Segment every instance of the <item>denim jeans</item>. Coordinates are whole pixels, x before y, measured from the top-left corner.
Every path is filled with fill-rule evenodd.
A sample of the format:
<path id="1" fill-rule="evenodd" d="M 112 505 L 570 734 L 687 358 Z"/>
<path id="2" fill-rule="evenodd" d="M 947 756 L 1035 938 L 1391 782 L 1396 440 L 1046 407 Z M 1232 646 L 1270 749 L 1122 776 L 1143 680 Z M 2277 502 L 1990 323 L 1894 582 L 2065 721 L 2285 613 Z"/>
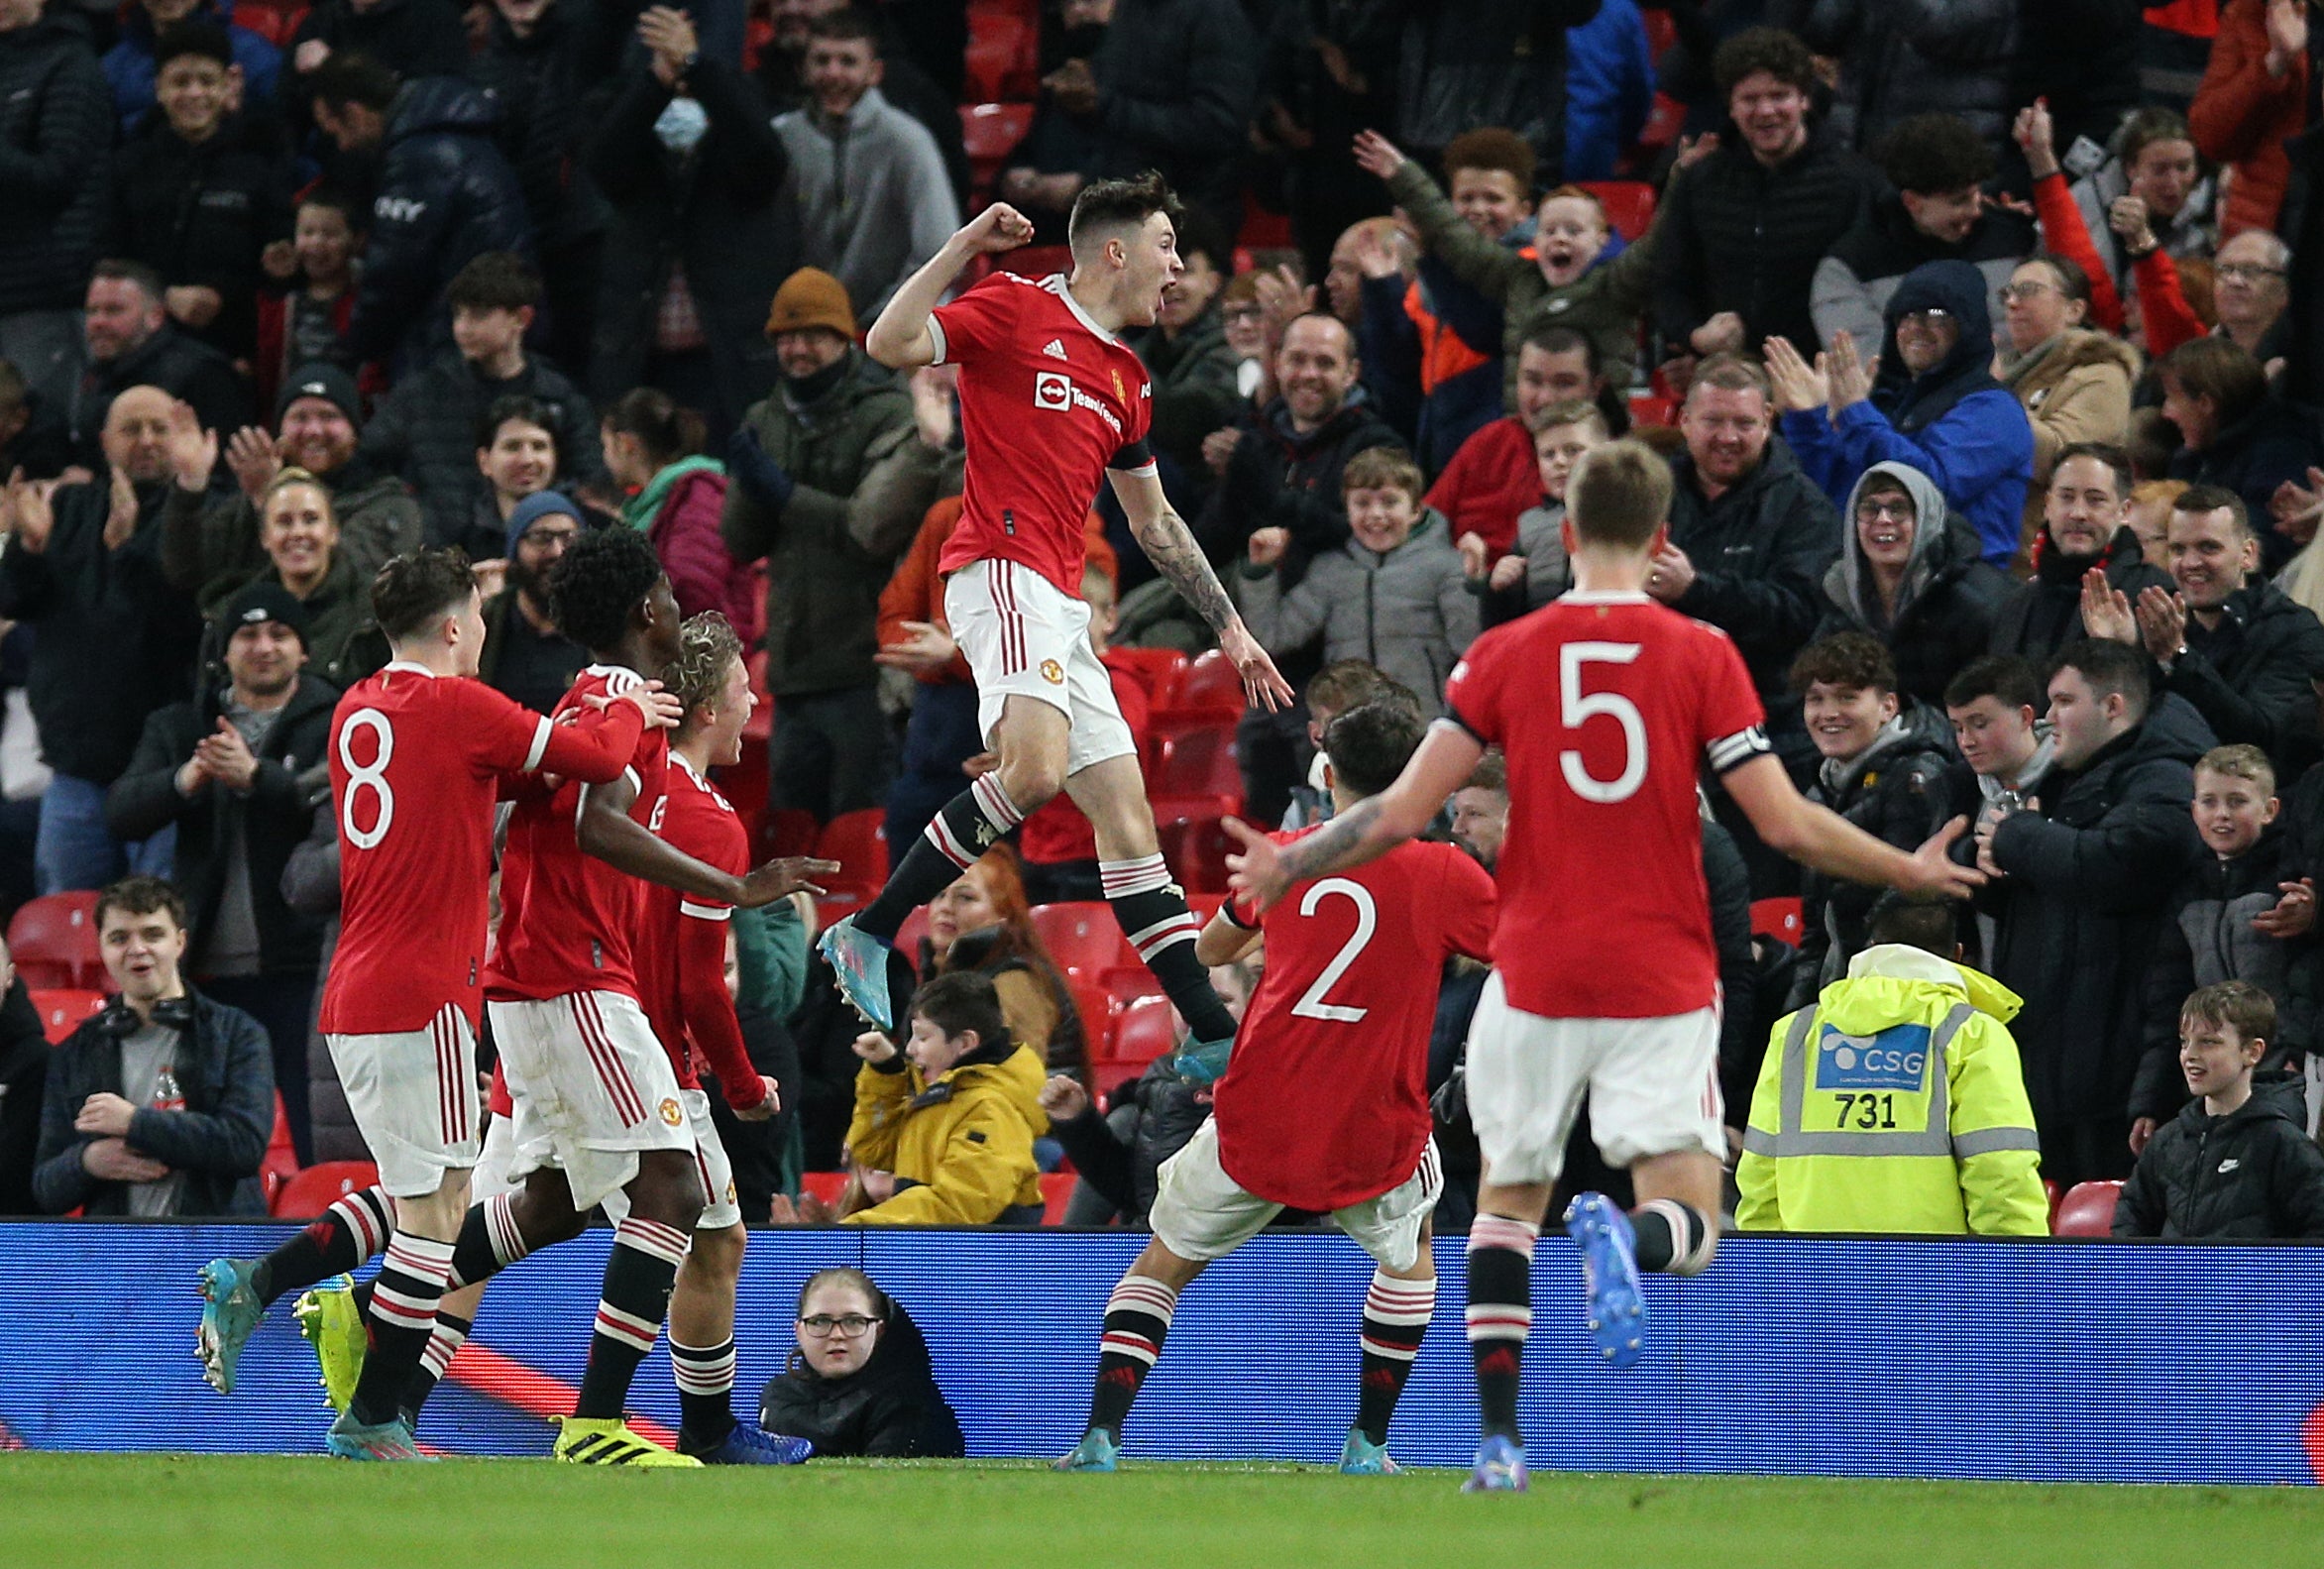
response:
<path id="1" fill-rule="evenodd" d="M 114 839 L 106 828 L 104 806 L 107 787 L 56 772 L 43 798 L 35 854 L 36 877 L 40 893 L 100 889 L 130 872 L 167 877 L 172 869 L 175 832 L 173 824 L 140 843 L 126 844 Z"/>

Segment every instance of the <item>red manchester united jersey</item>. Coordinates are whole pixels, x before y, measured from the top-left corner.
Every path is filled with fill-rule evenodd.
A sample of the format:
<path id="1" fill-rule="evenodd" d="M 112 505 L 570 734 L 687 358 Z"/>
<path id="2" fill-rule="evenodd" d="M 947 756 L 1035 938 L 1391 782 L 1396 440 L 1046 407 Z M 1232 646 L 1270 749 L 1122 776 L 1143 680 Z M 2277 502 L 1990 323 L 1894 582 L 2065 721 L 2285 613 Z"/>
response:
<path id="1" fill-rule="evenodd" d="M 1496 867 L 1501 899 L 1493 955 L 1511 1007 L 1547 1018 L 1628 1018 L 1674 1016 L 1710 1007 L 1716 996 L 1717 967 L 1702 862 L 1697 785 L 1703 762 L 1721 773 L 1767 751 L 1762 709 L 1739 655 L 1725 634 L 1634 594 L 1573 594 L 1478 639 L 1448 680 L 1445 701 L 1454 721 L 1506 754 L 1510 805 L 1504 848 Z"/>
<path id="2" fill-rule="evenodd" d="M 520 800 L 511 818 L 502 859 L 501 924 L 485 990 L 491 1000 L 542 1000 L 596 989 L 638 995 L 632 949 L 643 902 L 645 883 L 581 850 L 576 831 L 581 785 L 568 779 L 553 793 Z M 623 770 L 638 792 L 628 815 L 648 826 L 663 792 L 668 732 L 656 728 L 640 735 Z M 627 669 L 594 665 L 585 669 L 558 707 L 555 717 L 585 711 L 590 697 L 616 696 L 639 685 L 642 678 Z"/>
<path id="3" fill-rule="evenodd" d="M 420 665 L 395 662 L 349 690 L 336 705 L 329 761 L 341 858 L 341 933 L 324 990 L 319 1027 L 332 1034 L 401 1033 L 424 1028 L 450 1002 L 477 1024 L 487 929 L 494 808 L 501 776 L 547 767 L 604 779 L 617 776 L 640 736 L 641 715 L 627 703 L 572 726 L 556 726 L 476 680 L 435 676 Z"/>
<path id="4" fill-rule="evenodd" d="M 1214 1098 L 1221 1164 L 1234 1182 L 1261 1197 L 1304 1210 L 1329 1210 L 1378 1196 L 1411 1177 L 1432 1130 L 1426 1087 L 1427 1058 L 1444 961 L 1455 953 L 1484 958 L 1493 939 L 1495 896 L 1493 880 L 1474 860 L 1450 844 L 1414 841 L 1365 865 L 1302 884 L 1263 918 L 1267 966 Z M 1274 835 L 1279 843 L 1303 835 Z"/>
<path id="5" fill-rule="evenodd" d="M 1093 321 L 1067 291 L 1061 275 L 1037 281 L 998 272 L 930 318 L 939 363 L 959 366 L 958 393 L 967 460 L 963 513 L 939 562 L 945 574 L 978 559 L 1003 558 L 1028 566 L 1071 598 L 1079 598 L 1084 560 L 1083 522 L 1106 469 L 1138 472 L 1154 465 L 1144 442 L 1152 419 L 1152 381 L 1134 352 Z"/>
<path id="6" fill-rule="evenodd" d="M 728 1096 L 747 1106 L 759 1101 L 759 1078 L 744 1050 L 734 1006 L 724 986 L 723 959 L 733 907 L 650 883 L 644 885 L 643 909 L 634 955 L 641 1003 L 685 1089 L 699 1087 L 695 1056 L 707 1062 Z M 663 797 L 651 827 L 666 842 L 711 866 L 739 876 L 748 870 L 748 834 L 729 802 L 681 757 L 672 752 Z"/>

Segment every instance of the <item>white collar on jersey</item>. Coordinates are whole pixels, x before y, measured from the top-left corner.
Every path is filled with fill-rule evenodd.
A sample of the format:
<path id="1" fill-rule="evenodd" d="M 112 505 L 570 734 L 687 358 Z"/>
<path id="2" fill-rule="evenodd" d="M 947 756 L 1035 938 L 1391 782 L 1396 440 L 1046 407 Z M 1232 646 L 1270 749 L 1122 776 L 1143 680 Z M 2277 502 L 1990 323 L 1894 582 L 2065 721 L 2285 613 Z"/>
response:
<path id="1" fill-rule="evenodd" d="M 1651 603 L 1650 597 L 1642 591 L 1602 591 L 1592 592 L 1570 591 L 1562 597 L 1564 603 L 1582 605 L 1626 605 Z"/>
<path id="2" fill-rule="evenodd" d="M 669 762 L 682 770 L 689 779 L 699 787 L 708 788 L 706 778 L 673 746 L 667 753 Z"/>
<path id="3" fill-rule="evenodd" d="M 436 673 L 424 665 L 414 661 L 394 660 L 384 666 L 382 672 L 402 671 L 434 679 Z"/>
<path id="4" fill-rule="evenodd" d="M 1097 323 L 1071 293 L 1064 274 L 1054 274 L 1042 280 L 1040 286 L 1058 296 L 1079 322 L 1092 333 L 1107 343 L 1119 346 L 1120 340 Z"/>

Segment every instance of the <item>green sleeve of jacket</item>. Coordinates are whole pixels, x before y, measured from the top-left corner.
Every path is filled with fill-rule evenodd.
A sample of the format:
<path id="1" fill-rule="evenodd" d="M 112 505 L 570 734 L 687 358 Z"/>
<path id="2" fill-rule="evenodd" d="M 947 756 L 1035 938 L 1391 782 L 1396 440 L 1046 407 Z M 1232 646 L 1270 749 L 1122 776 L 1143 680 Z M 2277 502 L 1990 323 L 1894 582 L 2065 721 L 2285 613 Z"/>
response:
<path id="1" fill-rule="evenodd" d="M 1786 1016 L 1775 1023 L 1763 1058 L 1746 1124 L 1745 1147 L 1734 1171 L 1739 1194 L 1735 1217 L 1739 1231 L 1783 1231 L 1776 1166 L 1772 1153 L 1774 1137 L 1781 1131 L 1781 1076 L 1785 1038 L 1794 1016 Z M 1766 1153 L 1751 1148 L 1762 1144 Z"/>
<path id="2" fill-rule="evenodd" d="M 2005 1025 L 1980 1014 L 1956 1035 L 1948 1065 L 1950 1123 L 1968 1226 L 1972 1235 L 2047 1236 L 2049 1207 L 2040 1175 L 2040 1157 L 2019 1052 Z"/>
<path id="3" fill-rule="evenodd" d="M 1530 261 L 1473 229 L 1424 168 L 1409 159 L 1386 181 L 1391 198 L 1411 217 L 1428 249 L 1440 257 L 1463 280 L 1494 300 L 1502 299 L 1513 282 L 1534 266 Z"/>
<path id="4" fill-rule="evenodd" d="M 732 917 L 740 965 L 742 997 L 777 1019 L 788 1018 L 804 997 L 808 947 L 805 929 L 795 905 L 789 899 L 758 909 L 736 909 Z"/>
<path id="5" fill-rule="evenodd" d="M 936 1170 L 927 1180 L 902 1188 L 884 1202 L 848 1217 L 848 1223 L 984 1225 L 996 1221 L 1015 1200 L 1027 1177 L 1036 1172 L 1032 1132 L 1024 1117 L 997 1094 L 970 1108 L 951 1126 Z"/>

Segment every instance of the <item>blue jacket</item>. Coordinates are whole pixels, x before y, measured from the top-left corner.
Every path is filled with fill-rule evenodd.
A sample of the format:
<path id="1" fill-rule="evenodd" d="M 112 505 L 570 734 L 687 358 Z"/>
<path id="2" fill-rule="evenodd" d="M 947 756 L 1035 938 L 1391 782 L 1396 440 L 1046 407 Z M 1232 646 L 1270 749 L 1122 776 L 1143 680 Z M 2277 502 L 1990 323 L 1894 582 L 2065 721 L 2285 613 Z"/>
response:
<path id="1" fill-rule="evenodd" d="M 135 131 L 141 118 L 156 105 L 155 30 L 149 13 L 141 6 L 128 7 L 120 39 L 101 60 L 124 138 Z M 258 33 L 233 23 L 233 0 L 201 0 L 189 17 L 216 21 L 227 28 L 235 62 L 243 72 L 246 104 L 265 104 L 273 102 L 281 65 L 280 52 Z"/>
<path id="2" fill-rule="evenodd" d="M 1585 25 L 1569 29 L 1563 177 L 1570 181 L 1610 179 L 1621 151 L 1634 141 L 1651 111 L 1655 88 L 1651 47 L 1641 15 L 1632 0 L 1605 0 L 1596 17 Z"/>
<path id="3" fill-rule="evenodd" d="M 479 254 L 503 250 L 531 256 L 532 236 L 522 185 L 494 138 L 499 111 L 487 95 L 460 77 L 425 76 L 406 83 L 390 106 L 371 232 L 353 313 L 344 337 L 348 362 L 362 364 L 401 348 L 413 363 L 424 363 L 432 350 L 451 346 L 450 314 L 442 295 L 452 277 Z"/>
<path id="4" fill-rule="evenodd" d="M 1975 526 L 1985 560 L 2005 567 L 2018 549 L 2024 504 L 2033 470 L 2034 438 L 2026 409 L 1990 374 L 1993 349 L 1983 274 L 1966 261 L 1946 260 L 1927 264 L 1906 275 L 1886 305 L 1881 367 L 1903 366 L 1896 344 L 1896 325 L 1905 314 L 1934 309 L 1947 310 L 1960 329 L 1956 345 L 1943 361 L 1919 376 L 1881 384 L 1871 399 L 1844 407 L 1833 420 L 1820 410 L 1788 411 L 1781 428 L 1804 469 L 1837 505 L 1844 505 L 1859 475 L 1877 461 L 1907 463 L 1936 482 L 1951 510 Z"/>

